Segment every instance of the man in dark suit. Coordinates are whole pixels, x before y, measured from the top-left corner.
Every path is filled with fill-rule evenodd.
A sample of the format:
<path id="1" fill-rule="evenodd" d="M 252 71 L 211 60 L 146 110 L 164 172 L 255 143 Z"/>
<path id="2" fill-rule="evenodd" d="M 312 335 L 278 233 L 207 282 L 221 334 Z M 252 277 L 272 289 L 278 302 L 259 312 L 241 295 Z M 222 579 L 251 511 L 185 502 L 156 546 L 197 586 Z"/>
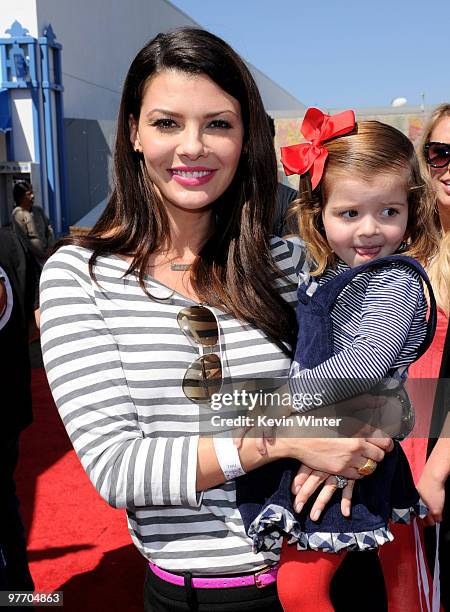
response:
<path id="1" fill-rule="evenodd" d="M 282 237 L 291 234 L 298 234 L 298 227 L 294 218 L 288 214 L 288 209 L 290 204 L 297 196 L 297 192 L 293 189 L 281 183 L 278 183 L 277 190 L 277 203 L 273 227 L 273 235 Z M 275 124 L 273 119 L 269 114 L 266 114 L 273 139 L 275 137 Z"/>
<path id="2" fill-rule="evenodd" d="M 29 324 L 37 307 L 38 273 L 34 259 L 19 238 L 8 228 L 0 228 L 0 342 L 2 390 L 0 437 L 0 489 L 1 493 L 0 514 L 0 590 L 13 591 L 34 591 L 34 585 L 28 566 L 24 528 L 21 520 L 14 478 L 14 472 L 18 461 L 20 433 L 32 422 L 31 381 L 31 374 L 28 345 Z"/>

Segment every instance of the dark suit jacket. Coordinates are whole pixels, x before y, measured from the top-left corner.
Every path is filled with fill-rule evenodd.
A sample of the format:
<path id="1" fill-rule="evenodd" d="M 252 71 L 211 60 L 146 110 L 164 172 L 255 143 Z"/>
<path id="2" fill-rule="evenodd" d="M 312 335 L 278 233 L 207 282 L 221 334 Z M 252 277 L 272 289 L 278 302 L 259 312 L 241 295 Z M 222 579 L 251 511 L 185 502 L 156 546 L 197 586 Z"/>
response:
<path id="1" fill-rule="evenodd" d="M 291 233 L 298 234 L 298 227 L 294 218 L 288 216 L 287 214 L 290 203 L 297 197 L 297 192 L 293 189 L 281 183 L 278 183 L 277 194 L 277 202 L 275 214 L 275 219 L 273 227 L 273 235 L 281 237 Z"/>
<path id="2" fill-rule="evenodd" d="M 31 376 L 28 346 L 28 325 L 36 304 L 37 295 L 38 275 L 34 259 L 14 233 L 8 228 L 0 228 L 0 266 L 5 272 L 11 286 L 13 297 L 13 307 L 8 321 L 0 330 L 0 377 L 1 381 L 0 410 L 0 439 L 8 438 L 16 435 L 32 422 L 31 386 Z"/>

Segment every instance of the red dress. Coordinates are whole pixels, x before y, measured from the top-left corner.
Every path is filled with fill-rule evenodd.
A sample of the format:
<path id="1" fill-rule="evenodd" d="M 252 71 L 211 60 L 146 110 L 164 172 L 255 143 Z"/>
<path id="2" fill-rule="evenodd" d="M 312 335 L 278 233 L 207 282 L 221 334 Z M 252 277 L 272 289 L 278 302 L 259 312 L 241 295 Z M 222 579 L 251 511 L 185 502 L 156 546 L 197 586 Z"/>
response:
<path id="1" fill-rule="evenodd" d="M 438 309 L 437 329 L 433 342 L 427 352 L 408 368 L 408 393 L 415 410 L 416 424 L 412 434 L 402 444 L 410 464 L 414 479 L 417 484 L 426 461 L 427 446 L 437 380 L 439 375 L 449 319 L 442 310 Z M 420 610 L 420 597 L 422 597 L 423 610 L 427 609 L 423 594 L 419 594 L 419 579 L 416 562 L 416 543 L 413 523 L 406 525 L 392 524 L 391 529 L 395 538 L 391 544 L 380 549 L 384 565 L 389 564 L 392 571 L 385 572 L 385 576 L 389 605 L 389 612 L 399 612 Z M 431 594 L 432 586 L 429 575 L 428 587 Z M 421 523 L 419 522 L 419 531 L 422 539 Z"/>

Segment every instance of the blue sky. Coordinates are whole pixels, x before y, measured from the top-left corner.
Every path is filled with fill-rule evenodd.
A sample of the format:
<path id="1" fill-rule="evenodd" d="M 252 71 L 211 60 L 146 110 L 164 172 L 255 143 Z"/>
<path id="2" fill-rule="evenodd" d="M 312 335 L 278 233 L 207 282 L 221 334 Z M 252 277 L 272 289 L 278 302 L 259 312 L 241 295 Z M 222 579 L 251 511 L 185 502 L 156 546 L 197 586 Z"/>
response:
<path id="1" fill-rule="evenodd" d="M 282 0 L 170 0 L 202 26 L 224 38 L 244 57 L 304 103 L 326 108 L 386 106 L 396 97 L 406 97 L 409 105 L 421 105 L 421 91 L 425 96 L 425 104 L 436 104 L 443 101 L 450 101 L 450 70 L 448 65 L 450 37 L 450 0 L 419 1 L 415 0 Z"/>

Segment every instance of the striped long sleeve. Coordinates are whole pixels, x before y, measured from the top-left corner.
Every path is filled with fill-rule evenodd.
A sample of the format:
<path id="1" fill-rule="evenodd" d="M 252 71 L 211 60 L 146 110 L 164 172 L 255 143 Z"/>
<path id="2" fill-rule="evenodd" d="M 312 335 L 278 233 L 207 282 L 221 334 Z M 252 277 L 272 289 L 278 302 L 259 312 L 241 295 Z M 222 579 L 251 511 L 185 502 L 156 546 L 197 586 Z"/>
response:
<path id="1" fill-rule="evenodd" d="M 188 367 L 199 355 L 199 348 L 180 332 L 177 319 L 180 310 L 193 304 L 192 300 L 165 287 L 150 276 L 145 277 L 146 289 L 167 298 L 152 299 L 143 291 L 134 275 L 128 273 L 129 263 L 114 255 L 100 256 L 94 270 L 96 282 L 90 278 L 88 268 L 91 251 L 74 245 L 58 249 L 46 264 L 41 279 L 43 357 L 53 395 L 67 431 L 82 463 L 92 482 L 104 499 L 114 506 L 126 508 L 130 535 L 142 554 L 164 569 L 177 572 L 188 571 L 208 575 L 253 571 L 278 560 L 278 551 L 255 554 L 236 506 L 235 481 L 230 481 L 197 494 L 195 490 L 200 407 L 184 396 L 181 383 Z M 229 313 L 213 308 L 220 327 L 221 356 L 231 377 L 287 377 L 291 360 L 256 327 L 233 318 Z M 280 294 L 294 306 L 299 274 L 307 269 L 304 247 L 274 237 L 271 242 L 272 257 L 286 277 L 277 281 Z"/>
<path id="2" fill-rule="evenodd" d="M 41 278 L 41 333 L 43 354 L 49 383 L 60 414 L 80 461 L 100 495 L 111 505 L 118 508 L 160 505 L 199 505 L 200 497 L 195 491 L 198 436 L 194 435 L 171 437 L 143 437 L 137 410 L 130 395 L 116 341 L 96 303 L 95 286 L 87 274 L 81 270 L 76 253 L 61 251 L 46 265 Z"/>

